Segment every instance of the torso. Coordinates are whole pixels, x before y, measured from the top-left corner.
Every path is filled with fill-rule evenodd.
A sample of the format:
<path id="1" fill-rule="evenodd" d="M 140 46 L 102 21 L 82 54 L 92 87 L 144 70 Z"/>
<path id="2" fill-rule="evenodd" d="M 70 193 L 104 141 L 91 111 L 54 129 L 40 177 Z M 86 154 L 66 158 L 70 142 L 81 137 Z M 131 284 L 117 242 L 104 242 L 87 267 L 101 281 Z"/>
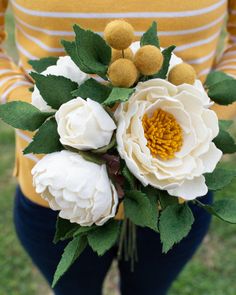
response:
<path id="1" fill-rule="evenodd" d="M 195 67 L 200 77 L 204 77 L 207 72 L 212 66 L 218 41 L 219 33 L 222 27 L 227 10 L 227 0 L 200 0 L 196 1 L 176 0 L 165 1 L 161 0 L 92 0 L 88 1 L 70 0 L 66 1 L 56 0 L 39 0 L 35 1 L 29 0 L 11 0 L 17 25 L 16 35 L 21 63 L 25 69 L 30 68 L 26 60 L 52 55 L 50 56 L 63 55 L 63 50 L 60 44 L 60 39 L 65 39 L 69 40 L 73 38 L 72 25 L 77 23 L 85 28 L 89 28 L 98 32 L 102 32 L 106 24 L 112 19 L 123 18 L 129 21 L 135 27 L 137 39 L 148 28 L 152 20 L 156 20 L 158 24 L 161 46 L 166 47 L 173 44 L 178 45 L 175 53 L 191 64 Z"/>

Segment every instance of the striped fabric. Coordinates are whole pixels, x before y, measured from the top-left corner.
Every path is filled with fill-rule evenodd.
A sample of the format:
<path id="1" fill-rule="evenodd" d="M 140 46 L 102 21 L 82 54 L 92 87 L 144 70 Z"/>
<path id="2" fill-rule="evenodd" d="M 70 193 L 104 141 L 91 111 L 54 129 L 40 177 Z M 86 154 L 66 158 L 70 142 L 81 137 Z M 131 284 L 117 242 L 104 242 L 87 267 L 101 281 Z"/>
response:
<path id="1" fill-rule="evenodd" d="M 137 40 L 150 25 L 151 21 L 156 20 L 158 23 L 161 46 L 166 47 L 172 44 L 177 45 L 175 53 L 194 66 L 199 77 L 203 82 L 211 68 L 216 68 L 236 77 L 236 0 L 200 0 L 196 1 L 180 0 L 93 0 L 86 1 L 72 0 L 65 1 L 57 0 L 39 0 L 35 1 L 29 0 L 0 0 L 0 42 L 2 43 L 6 37 L 4 29 L 4 16 L 8 3 L 11 2 L 16 24 L 16 42 L 19 55 L 19 66 L 15 65 L 0 46 L 0 98 L 2 103 L 16 99 L 30 101 L 30 95 L 28 88 L 32 85 L 27 73 L 30 69 L 28 59 L 37 59 L 42 57 L 63 55 L 63 50 L 60 43 L 61 39 L 71 40 L 73 38 L 72 25 L 76 23 L 102 34 L 105 26 L 111 19 L 124 18 L 134 26 Z M 22 156 L 22 149 L 31 141 L 31 134 L 17 130 L 17 146 L 16 169 L 23 192 L 32 200 L 43 205 L 48 205 L 38 197 L 31 185 L 32 180 L 30 174 L 31 168 L 40 157 L 34 155 Z M 223 52 L 217 61 L 215 57 L 220 34 L 226 18 L 228 34 Z M 235 113 L 235 105 L 226 110 Z"/>

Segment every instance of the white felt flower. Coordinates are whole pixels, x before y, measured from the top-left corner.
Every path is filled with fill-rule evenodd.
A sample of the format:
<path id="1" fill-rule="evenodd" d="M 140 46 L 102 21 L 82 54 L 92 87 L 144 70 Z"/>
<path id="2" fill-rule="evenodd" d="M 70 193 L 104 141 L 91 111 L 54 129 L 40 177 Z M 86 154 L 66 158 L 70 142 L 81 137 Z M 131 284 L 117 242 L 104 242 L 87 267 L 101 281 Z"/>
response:
<path id="1" fill-rule="evenodd" d="M 85 150 L 96 149 L 107 145 L 110 143 L 113 133 L 116 128 L 114 121 L 112 119 L 99 103 L 89 99 L 85 100 L 79 97 L 62 105 L 56 113 L 55 117 L 58 125 L 58 132 L 60 136 L 60 140 L 63 145 L 67 145 L 75 148 L 81 150 Z"/>
<path id="2" fill-rule="evenodd" d="M 44 71 L 41 74 L 45 76 L 49 75 L 49 74 L 57 76 L 63 76 L 77 83 L 80 85 L 90 77 L 86 74 L 87 73 L 82 72 L 79 68 L 72 60 L 69 56 L 62 56 L 64 57 L 59 57 L 57 64 L 49 67 Z M 37 87 L 35 85 L 33 93 L 32 94 L 32 104 L 40 110 L 46 112 L 54 110 L 45 102 L 40 93 Z"/>
<path id="3" fill-rule="evenodd" d="M 51 209 L 60 211 L 58 215 L 62 218 L 67 219 L 74 223 L 78 223 L 82 226 L 90 226 L 95 223 L 97 225 L 103 225 L 109 219 L 115 216 L 118 200 L 117 192 L 109 179 L 105 165 L 99 165 L 85 160 L 78 154 L 67 151 L 62 151 L 46 155 L 32 168 L 33 182 L 37 193 L 41 194 L 44 199 L 48 201 Z"/>
<path id="4" fill-rule="evenodd" d="M 167 81 L 159 79 L 155 79 L 140 83 L 136 86 L 136 91 L 131 97 L 128 102 L 121 103 L 116 111 L 115 116 L 117 123 L 117 141 L 119 154 L 125 161 L 131 172 L 141 181 L 143 185 L 150 185 L 159 189 L 168 191 L 170 195 L 179 196 L 185 199 L 193 199 L 197 197 L 205 195 L 208 191 L 203 174 L 212 172 L 222 156 L 222 152 L 218 149 L 212 141 L 217 135 L 219 131 L 217 115 L 213 111 L 208 109 L 210 100 L 207 95 L 203 90 L 187 84 L 183 84 L 179 86 L 175 86 Z"/>

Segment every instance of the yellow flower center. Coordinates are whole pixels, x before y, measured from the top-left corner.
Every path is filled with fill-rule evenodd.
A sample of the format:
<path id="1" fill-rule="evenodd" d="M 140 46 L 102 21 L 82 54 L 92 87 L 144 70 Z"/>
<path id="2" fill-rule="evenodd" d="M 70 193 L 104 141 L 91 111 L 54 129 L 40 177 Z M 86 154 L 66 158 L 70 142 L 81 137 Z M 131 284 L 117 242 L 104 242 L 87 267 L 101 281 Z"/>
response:
<path id="1" fill-rule="evenodd" d="M 182 130 L 180 126 L 173 115 L 158 108 L 150 118 L 145 114 L 142 119 L 142 123 L 144 130 L 145 137 L 147 140 L 147 146 L 150 150 L 152 155 L 155 157 L 159 157 L 164 160 L 168 160 L 174 158 L 176 152 L 180 150 L 183 144 L 183 137 Z"/>

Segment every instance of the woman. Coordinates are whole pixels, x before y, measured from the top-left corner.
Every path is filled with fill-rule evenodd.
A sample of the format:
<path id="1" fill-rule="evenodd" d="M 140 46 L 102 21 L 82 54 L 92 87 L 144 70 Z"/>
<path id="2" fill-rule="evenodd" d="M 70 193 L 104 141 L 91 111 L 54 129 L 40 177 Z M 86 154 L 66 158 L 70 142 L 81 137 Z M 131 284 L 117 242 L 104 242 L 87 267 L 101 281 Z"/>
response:
<path id="1" fill-rule="evenodd" d="M 202 0 L 196 1 L 174 0 L 168 1 L 154 0 L 91 0 L 87 2 L 75 0 L 64 1 L 54 0 L 49 1 L 43 0 L 34 1 L 30 0 L 11 0 L 16 23 L 16 41 L 20 59 L 19 66 L 15 65 L 2 50 L 0 54 L 0 97 L 2 103 L 13 100 L 19 100 L 31 101 L 31 95 L 28 89 L 33 85 L 27 77 L 27 71 L 31 69 L 27 60 L 50 56 L 63 55 L 63 50 L 60 44 L 61 39 L 73 39 L 72 27 L 74 23 L 101 33 L 109 20 L 120 18 L 125 18 L 134 26 L 137 38 L 148 28 L 152 20 L 158 20 L 160 39 L 162 47 L 166 47 L 172 44 L 178 45 L 175 53 L 194 66 L 199 77 L 203 81 L 213 67 L 232 75 L 236 75 L 236 0 Z M 66 243 L 60 243 L 56 246 L 52 243 L 57 213 L 49 209 L 47 203 L 36 194 L 32 186 L 31 170 L 39 158 L 33 155 L 23 156 L 22 151 L 27 145 L 31 137 L 30 133 L 17 130 L 16 145 L 16 175 L 19 181 L 15 203 L 15 224 L 20 241 L 26 250 L 47 280 L 51 283 L 54 272 Z M 156 295 L 165 294 L 173 281 L 196 250 L 206 234 L 210 221 L 210 217 L 200 209 L 192 206 L 196 221 L 190 233 L 181 243 L 177 245 L 166 255 L 161 254 L 160 236 L 148 230 L 138 229 L 138 249 L 139 261 L 135 266 L 135 272 L 130 272 L 130 264 L 122 261 L 119 264 L 120 276 L 120 286 L 122 295 L 132 294 L 139 295 Z M 84 295 L 92 295 L 101 294 L 103 280 L 116 254 L 116 246 L 102 258 L 98 258 L 91 250 L 87 249 L 61 280 L 54 290 L 57 295 L 73 294 Z M 230 37 L 220 60 L 216 63 L 215 56 L 219 35 L 227 13 L 229 14 L 227 26 Z M 232 104 L 231 108 L 217 107 L 218 111 L 226 117 L 233 116 L 236 112 L 236 106 Z M 0 0 L 0 22 L 4 25 L 4 15 L 8 0 Z M 211 202 L 213 197 L 209 194 L 202 199 L 206 204 Z M 4 42 L 5 34 L 3 26 L 1 26 L 0 40 Z"/>

